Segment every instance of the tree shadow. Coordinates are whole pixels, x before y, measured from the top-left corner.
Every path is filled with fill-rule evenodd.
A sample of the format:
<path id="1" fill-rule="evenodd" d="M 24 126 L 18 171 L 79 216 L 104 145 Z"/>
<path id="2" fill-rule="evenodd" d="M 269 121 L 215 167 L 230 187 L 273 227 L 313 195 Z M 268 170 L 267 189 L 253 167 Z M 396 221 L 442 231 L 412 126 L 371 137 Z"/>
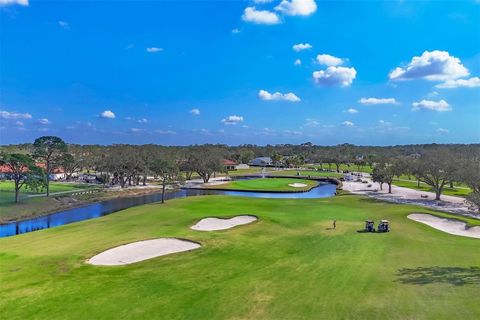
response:
<path id="1" fill-rule="evenodd" d="M 399 278 L 395 281 L 405 284 L 423 285 L 437 283 L 446 283 L 458 286 L 473 284 L 480 284 L 480 267 L 444 267 L 435 266 L 431 267 L 404 268 L 399 269 L 396 275 Z"/>

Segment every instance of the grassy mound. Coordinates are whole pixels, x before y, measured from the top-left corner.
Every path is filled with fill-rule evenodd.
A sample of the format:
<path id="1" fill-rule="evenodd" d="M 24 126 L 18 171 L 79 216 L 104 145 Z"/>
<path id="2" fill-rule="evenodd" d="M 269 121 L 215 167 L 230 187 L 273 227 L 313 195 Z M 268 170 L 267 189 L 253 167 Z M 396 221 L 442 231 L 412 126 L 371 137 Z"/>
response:
<path id="1" fill-rule="evenodd" d="M 96 219 L 8 238 L 0 239 L 0 311 L 11 319 L 159 319 L 433 319 L 479 319 L 480 306 L 477 302 L 480 274 L 479 240 L 447 234 L 406 218 L 410 212 L 433 213 L 420 207 L 383 203 L 357 196 L 343 195 L 334 198 L 318 199 L 259 199 L 219 196 L 205 196 L 173 200 L 166 203 L 141 206 Z M 102 267 L 88 265 L 84 261 L 100 252 L 122 244 L 160 237 L 187 238 L 202 243 L 202 249 L 153 259 L 126 266 Z M 259 216 L 258 223 L 215 233 L 192 231 L 189 226 L 205 216 L 232 217 L 246 212 Z M 392 232 L 385 234 L 357 233 L 367 218 L 376 220 L 387 219 L 391 221 Z M 337 230 L 330 229 L 333 218 L 337 220 Z"/>

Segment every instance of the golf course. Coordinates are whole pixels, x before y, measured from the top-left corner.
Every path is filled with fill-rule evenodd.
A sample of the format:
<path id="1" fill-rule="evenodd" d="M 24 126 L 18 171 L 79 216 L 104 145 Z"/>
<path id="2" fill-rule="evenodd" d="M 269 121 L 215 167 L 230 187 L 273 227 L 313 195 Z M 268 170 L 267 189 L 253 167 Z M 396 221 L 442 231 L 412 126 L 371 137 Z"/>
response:
<path id="1" fill-rule="evenodd" d="M 414 211 L 446 217 L 452 216 L 414 206 L 390 204 L 344 193 L 335 197 L 320 199 L 258 199 L 229 196 L 198 196 L 135 207 L 100 218 L 0 239 L 0 312 L 12 319 L 63 319 L 67 314 L 69 319 L 154 318 L 173 319 L 470 319 L 480 317 L 480 307 L 477 302 L 480 285 L 480 241 L 476 239 L 448 234 L 406 218 Z M 172 254 L 122 266 L 96 266 L 87 264 L 87 260 L 104 251 L 122 245 L 156 238 L 175 238 L 189 240 L 202 245 L 195 250 Z M 208 217 L 230 218 L 241 215 L 254 215 L 258 221 L 226 230 L 209 232 L 192 230 L 191 226 Z M 387 233 L 362 233 L 365 219 L 390 220 L 392 232 Z M 478 219 L 456 218 L 471 225 L 480 225 Z M 332 220 L 337 220 L 336 229 L 332 229 Z"/>
<path id="2" fill-rule="evenodd" d="M 310 190 L 314 187 L 318 186 L 318 182 L 312 180 L 289 178 L 256 178 L 258 179 L 238 180 L 228 182 L 224 184 L 212 186 L 215 188 L 219 187 L 219 188 L 227 190 L 258 191 L 267 192 L 283 192 L 306 191 Z"/>

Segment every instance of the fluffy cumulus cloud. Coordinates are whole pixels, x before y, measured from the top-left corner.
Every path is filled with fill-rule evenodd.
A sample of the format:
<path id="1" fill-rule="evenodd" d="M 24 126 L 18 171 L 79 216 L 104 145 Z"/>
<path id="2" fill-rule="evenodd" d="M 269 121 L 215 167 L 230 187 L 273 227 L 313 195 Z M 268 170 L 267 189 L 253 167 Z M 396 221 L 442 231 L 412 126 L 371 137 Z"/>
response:
<path id="1" fill-rule="evenodd" d="M 342 122 L 342 125 L 348 127 L 353 127 L 354 125 L 354 123 L 350 121 L 346 121 Z"/>
<path id="2" fill-rule="evenodd" d="M 258 10 L 254 7 L 247 7 L 244 11 L 242 18 L 243 21 L 249 22 L 257 24 L 262 24 L 271 25 L 278 24 L 281 22 L 279 17 L 278 16 L 278 15 L 273 12 L 266 10 Z"/>
<path id="3" fill-rule="evenodd" d="M 236 28 L 234 28 L 234 30 L 233 28 L 231 32 L 234 34 L 238 34 L 242 31 L 240 29 Z"/>
<path id="4" fill-rule="evenodd" d="M 457 88 L 461 87 L 470 88 L 480 87 L 480 78 L 478 77 L 471 77 L 473 78 L 466 79 L 448 80 L 443 83 L 436 85 L 437 88 L 449 88 L 449 89 L 453 88 Z"/>
<path id="5" fill-rule="evenodd" d="M 226 125 L 235 125 L 244 121 L 243 116 L 233 115 L 231 115 L 226 118 L 222 119 L 221 122 Z"/>
<path id="6" fill-rule="evenodd" d="M 320 85 L 329 86 L 334 86 L 338 85 L 343 87 L 347 87 L 351 85 L 352 81 L 356 78 L 356 71 L 354 68 L 329 66 L 326 70 L 322 70 L 313 72 L 313 77 L 316 83 Z"/>
<path id="7" fill-rule="evenodd" d="M 299 52 L 304 50 L 311 49 L 312 47 L 312 45 L 308 43 L 300 43 L 293 45 L 292 48 L 294 51 Z"/>
<path id="8" fill-rule="evenodd" d="M 318 120 L 311 118 L 307 118 L 305 119 L 305 123 L 304 125 L 308 127 L 316 127 L 320 125 L 318 124 L 320 124 Z"/>
<path id="9" fill-rule="evenodd" d="M 394 99 L 396 98 L 361 98 L 358 102 L 364 105 L 370 105 L 389 104 L 397 104 L 397 101 Z"/>
<path id="10" fill-rule="evenodd" d="M 389 73 L 389 78 L 392 80 L 402 80 L 423 79 L 431 81 L 442 81 L 456 79 L 470 75 L 468 69 L 462 65 L 461 60 L 451 55 L 446 51 L 440 51 L 436 50 L 431 52 L 426 51 L 420 56 L 413 57 L 410 63 L 403 67 L 398 67 Z"/>
<path id="11" fill-rule="evenodd" d="M 300 59 L 296 59 L 294 62 L 294 65 L 298 66 L 302 64 L 302 63 Z"/>
<path id="12" fill-rule="evenodd" d="M 115 114 L 110 110 L 107 110 L 103 111 L 100 115 L 99 114 L 100 118 L 107 119 L 113 119 L 115 118 Z"/>
<path id="13" fill-rule="evenodd" d="M 448 134 L 449 132 L 449 130 L 444 128 L 438 128 L 436 131 L 437 133 L 442 134 Z"/>
<path id="14" fill-rule="evenodd" d="M 348 109 L 344 112 L 351 114 L 355 114 L 359 112 L 359 111 L 353 108 L 350 108 Z"/>
<path id="15" fill-rule="evenodd" d="M 200 115 L 200 109 L 196 108 L 194 108 L 189 111 L 189 112 L 194 115 Z"/>
<path id="16" fill-rule="evenodd" d="M 320 64 L 328 66 L 337 66 L 342 64 L 343 62 L 344 61 L 340 58 L 327 54 L 318 54 L 316 58 L 317 62 Z"/>
<path id="17" fill-rule="evenodd" d="M 32 119 L 32 118 L 31 114 L 27 113 L 23 113 L 4 111 L 6 110 L 0 110 L 0 119 L 13 120 L 28 119 Z"/>
<path id="18" fill-rule="evenodd" d="M 444 100 L 443 99 L 438 101 L 427 100 L 423 100 L 419 102 L 414 102 L 412 105 L 412 109 L 413 111 L 424 110 L 436 111 L 440 112 L 451 111 L 452 109 L 450 105 Z"/>
<path id="19" fill-rule="evenodd" d="M 286 15 L 293 16 L 307 16 L 313 14 L 317 10 L 317 6 L 314 0 L 282 0 L 279 5 L 275 7 L 275 10 L 279 11 Z"/>
<path id="20" fill-rule="evenodd" d="M 147 47 L 146 50 L 148 53 L 155 53 L 163 51 L 163 48 L 155 47 Z"/>
<path id="21" fill-rule="evenodd" d="M 258 94 L 258 96 L 261 100 L 274 101 L 281 101 L 298 102 L 302 100 L 298 97 L 298 96 L 291 92 L 287 93 L 283 93 L 277 92 L 273 93 L 273 94 L 265 90 L 260 90 Z"/>
<path id="22" fill-rule="evenodd" d="M 29 4 L 29 0 L 0 0 L 0 6 L 15 5 L 15 4 L 24 6 L 28 6 Z"/>
<path id="23" fill-rule="evenodd" d="M 49 125 L 51 122 L 46 118 L 40 118 L 42 119 L 38 119 L 37 122 L 42 125 Z"/>

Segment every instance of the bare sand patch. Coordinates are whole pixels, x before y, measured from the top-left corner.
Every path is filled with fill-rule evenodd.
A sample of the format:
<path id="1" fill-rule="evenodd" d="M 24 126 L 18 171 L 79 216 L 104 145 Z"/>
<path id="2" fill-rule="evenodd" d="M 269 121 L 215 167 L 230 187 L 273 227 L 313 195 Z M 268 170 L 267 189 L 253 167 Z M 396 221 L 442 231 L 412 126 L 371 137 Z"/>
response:
<path id="1" fill-rule="evenodd" d="M 94 265 L 112 266 L 129 264 L 165 255 L 197 249 L 201 247 L 201 245 L 191 241 L 172 238 L 158 238 L 160 239 L 147 240 L 131 243 L 113 248 L 96 255 L 88 260 L 87 263 Z"/>
<path id="2" fill-rule="evenodd" d="M 476 238 L 480 238 L 480 226 L 471 227 L 469 228 L 465 222 L 457 220 L 438 217 L 433 215 L 427 214 L 414 213 L 407 216 L 410 219 L 430 226 L 436 229 L 450 234 L 468 237 Z"/>
<path id="3" fill-rule="evenodd" d="M 288 184 L 288 186 L 296 188 L 300 188 L 307 187 L 307 184 L 299 183 L 290 183 L 292 184 Z"/>
<path id="4" fill-rule="evenodd" d="M 210 217 L 212 218 L 205 218 L 201 220 L 191 227 L 191 229 L 199 231 L 212 231 L 223 230 L 232 228 L 236 226 L 248 224 L 258 220 L 257 217 L 249 215 L 242 215 L 227 219 Z"/>

